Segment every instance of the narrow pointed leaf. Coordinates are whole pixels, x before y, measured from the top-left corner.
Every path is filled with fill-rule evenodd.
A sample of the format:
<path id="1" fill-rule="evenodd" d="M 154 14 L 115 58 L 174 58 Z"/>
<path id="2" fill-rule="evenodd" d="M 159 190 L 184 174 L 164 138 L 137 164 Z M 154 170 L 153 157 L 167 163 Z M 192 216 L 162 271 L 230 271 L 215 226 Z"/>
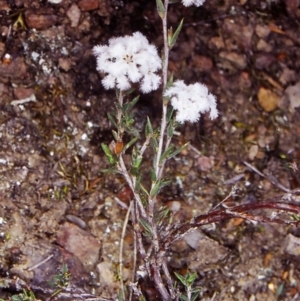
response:
<path id="1" fill-rule="evenodd" d="M 171 144 L 166 151 L 164 151 L 160 159 L 160 163 L 164 160 L 169 158 L 170 154 L 173 152 L 174 148 L 173 144 L 172 146 Z"/>
<path id="2" fill-rule="evenodd" d="M 109 113 L 107 115 L 109 120 L 110 120 L 114 127 L 118 128 L 117 124 L 113 116 Z"/>
<path id="3" fill-rule="evenodd" d="M 147 115 L 147 120 L 145 130 L 146 137 L 148 137 L 148 136 L 153 134 L 153 130 L 151 122 L 148 116 Z"/>
<path id="4" fill-rule="evenodd" d="M 131 110 L 137 102 L 138 101 L 140 96 L 135 97 L 132 101 L 131 101 L 127 103 L 126 102 L 123 106 L 123 112 L 126 113 L 126 112 Z"/>
<path id="5" fill-rule="evenodd" d="M 161 188 L 168 185 L 168 183 L 169 185 L 171 181 L 167 180 L 165 181 L 161 180 L 157 182 L 151 190 L 150 193 L 150 197 L 155 197 L 153 196 L 157 195 Z"/>
<path id="6" fill-rule="evenodd" d="M 118 140 L 118 135 L 116 131 L 112 130 L 112 132 L 113 136 L 116 141 Z"/>
<path id="7" fill-rule="evenodd" d="M 125 145 L 123 149 L 123 153 L 135 143 L 139 138 L 138 136 L 136 137 L 134 137 L 134 138 L 129 141 L 131 142 L 129 142 Z"/>
<path id="8" fill-rule="evenodd" d="M 133 167 L 135 168 L 139 168 L 140 165 L 142 161 L 142 157 L 137 157 L 132 163 Z"/>
<path id="9" fill-rule="evenodd" d="M 169 153 L 168 159 L 170 159 L 174 157 L 187 147 L 189 144 L 189 142 L 186 143 L 182 146 L 170 154 Z"/>
<path id="10" fill-rule="evenodd" d="M 168 45 L 171 49 L 174 46 L 178 37 L 183 25 L 183 19 L 182 19 L 178 27 L 170 40 L 169 42 L 168 40 Z"/>
<path id="11" fill-rule="evenodd" d="M 171 121 L 168 125 L 167 130 L 167 136 L 168 138 L 172 138 L 174 133 L 174 127 L 172 122 Z"/>
<path id="12" fill-rule="evenodd" d="M 154 182 L 156 181 L 156 176 L 155 172 L 151 167 L 150 172 L 151 181 Z"/>
<path id="13" fill-rule="evenodd" d="M 167 114 L 167 122 L 169 123 L 171 121 L 174 111 L 173 107 L 171 105 L 168 109 Z"/>
<path id="14" fill-rule="evenodd" d="M 100 169 L 100 172 L 110 174 L 108 173 L 113 173 L 111 174 L 115 173 L 119 173 L 119 171 L 117 169 L 113 168 L 109 169 Z"/>
<path id="15" fill-rule="evenodd" d="M 149 197 L 149 193 L 145 187 L 141 184 L 140 183 L 140 187 L 143 192 L 144 192 L 147 197 Z"/>
<path id="16" fill-rule="evenodd" d="M 129 95 L 136 90 L 134 88 L 130 88 L 130 89 L 124 92 L 123 93 L 124 97 Z"/>
<path id="17" fill-rule="evenodd" d="M 141 218 L 140 217 L 139 221 L 142 226 L 145 230 L 148 235 L 152 235 L 152 229 L 150 224 L 145 220 Z"/>
<path id="18" fill-rule="evenodd" d="M 101 146 L 110 164 L 114 164 L 116 162 L 114 157 L 109 148 L 106 144 L 102 143 L 101 142 Z"/>
<path id="19" fill-rule="evenodd" d="M 163 3 L 162 0 L 156 0 L 157 9 L 158 13 L 162 20 L 165 16 L 165 8 Z"/>
<path id="20" fill-rule="evenodd" d="M 185 286 L 187 286 L 186 278 L 185 277 L 181 275 L 176 272 L 174 272 L 176 277 L 177 277 L 178 281 L 179 279 L 181 283 Z"/>

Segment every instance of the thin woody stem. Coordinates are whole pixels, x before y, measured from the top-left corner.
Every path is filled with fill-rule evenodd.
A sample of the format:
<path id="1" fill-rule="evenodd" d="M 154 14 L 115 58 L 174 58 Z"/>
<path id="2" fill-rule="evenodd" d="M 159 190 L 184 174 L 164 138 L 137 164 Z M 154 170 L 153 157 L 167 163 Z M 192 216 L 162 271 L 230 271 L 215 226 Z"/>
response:
<path id="1" fill-rule="evenodd" d="M 164 0 L 165 13 L 162 21 L 163 25 L 163 36 L 164 46 L 163 67 L 163 93 L 165 89 L 167 84 L 168 64 L 169 56 L 169 52 L 167 32 L 167 12 L 168 8 L 169 0 Z M 160 169 L 160 160 L 162 153 L 163 148 L 164 136 L 167 124 L 166 115 L 167 117 L 167 105 L 163 101 L 162 114 L 161 127 L 160 132 L 159 143 L 156 160 L 155 165 L 155 173 L 158 180 L 159 178 L 159 174 L 161 174 Z"/>
<path id="2" fill-rule="evenodd" d="M 172 230 L 168 232 L 163 241 L 161 245 L 162 250 L 168 249 L 171 243 L 183 237 L 187 233 L 192 230 L 207 224 L 218 222 L 223 220 L 236 217 L 259 222 L 264 223 L 292 224 L 298 225 L 300 222 L 299 220 L 286 220 L 279 218 L 274 217 L 270 217 L 260 214 L 262 215 L 248 213 L 255 210 L 270 209 L 285 213 L 293 213 L 300 214 L 300 205 L 298 204 L 281 202 L 275 202 L 271 200 L 266 200 L 265 202 L 258 204 L 248 204 L 236 206 L 229 208 L 220 209 L 211 211 L 206 214 L 199 215 L 193 218 L 189 221 L 183 224 L 177 224 Z"/>

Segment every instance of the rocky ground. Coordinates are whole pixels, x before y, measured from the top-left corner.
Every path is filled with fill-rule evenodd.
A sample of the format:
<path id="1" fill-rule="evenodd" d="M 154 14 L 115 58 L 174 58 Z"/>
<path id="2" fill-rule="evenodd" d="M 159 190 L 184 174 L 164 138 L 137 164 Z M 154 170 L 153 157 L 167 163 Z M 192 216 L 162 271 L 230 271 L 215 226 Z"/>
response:
<path id="1" fill-rule="evenodd" d="M 108 164 L 100 147 L 101 142 L 110 143 L 112 126 L 107 118 L 107 112 L 113 109 L 114 93 L 103 90 L 92 52 L 93 46 L 106 43 L 109 38 L 141 31 L 160 50 L 162 46 L 161 26 L 154 0 L 82 0 L 78 1 L 0 0 L 0 200 L 0 299 L 9 300 L 24 288 L 31 289 L 39 300 L 48 300 L 59 287 L 53 288 L 49 284 L 54 275 L 60 275 L 68 283 L 68 275 L 62 270 L 65 264 L 70 272 L 70 284 L 50 300 L 115 300 L 119 287 L 119 274 L 118 270 L 120 239 L 126 210 L 115 201 L 116 197 L 126 204 L 131 197 L 123 178 L 100 173 Z M 299 130 L 300 82 L 300 0 L 222 0 L 206 0 L 205 6 L 185 8 L 179 3 L 170 6 L 169 24 L 175 28 L 183 16 L 184 26 L 175 48 L 171 51 L 170 70 L 176 79 L 184 79 L 187 83 L 202 82 L 217 96 L 220 117 L 212 122 L 205 115 L 197 125 L 186 125 L 179 129 L 175 144 L 191 141 L 191 146 L 167 165 L 166 172 L 173 184 L 163 192 L 160 201 L 169 206 L 175 205 L 181 209 L 174 218 L 184 220 L 196 214 L 204 213 L 225 198 L 235 185 L 237 193 L 228 200 L 228 204 L 242 204 L 277 197 L 299 187 L 299 173 L 297 165 L 300 158 Z M 198 273 L 196 284 L 202 287 L 202 300 L 296 300 L 300 299 L 299 230 L 293 227 L 261 224 L 235 219 L 200 229 L 172 246 L 169 256 L 170 268 L 183 273 L 188 269 Z M 160 117 L 160 97 L 158 92 L 142 96 L 135 113 L 137 127 L 142 128 L 146 114 L 157 124 Z M 123 283 L 130 281 L 132 267 L 133 231 L 129 223 L 125 237 Z M 145 279 L 139 283 L 148 300 L 158 300 L 149 281 Z"/>

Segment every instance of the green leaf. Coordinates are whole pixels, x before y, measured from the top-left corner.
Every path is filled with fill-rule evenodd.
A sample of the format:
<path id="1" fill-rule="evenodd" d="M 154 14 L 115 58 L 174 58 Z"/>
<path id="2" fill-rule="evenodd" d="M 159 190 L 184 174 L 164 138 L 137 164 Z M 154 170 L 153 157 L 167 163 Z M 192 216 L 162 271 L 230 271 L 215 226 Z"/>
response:
<path id="1" fill-rule="evenodd" d="M 115 140 L 118 141 L 118 133 L 116 131 L 112 130 L 112 133 Z"/>
<path id="2" fill-rule="evenodd" d="M 188 286 L 191 286 L 194 282 L 197 277 L 197 273 L 193 273 L 191 274 L 187 274 L 187 278 L 186 278 Z"/>
<path id="3" fill-rule="evenodd" d="M 136 192 L 139 192 L 141 188 L 142 175 L 141 174 L 138 169 L 136 172 L 136 176 L 135 174 L 136 178 L 135 186 L 134 188 Z"/>
<path id="4" fill-rule="evenodd" d="M 180 300 L 185 301 L 189 301 L 187 297 L 181 294 L 180 297 L 179 295 Z"/>
<path id="5" fill-rule="evenodd" d="M 172 122 L 171 121 L 168 125 L 167 130 L 167 136 L 168 138 L 172 138 L 174 133 L 174 127 Z"/>
<path id="6" fill-rule="evenodd" d="M 196 301 L 199 295 L 199 291 L 198 293 L 192 295 L 191 301 Z"/>
<path id="7" fill-rule="evenodd" d="M 185 286 L 187 286 L 186 278 L 185 277 L 181 275 L 176 272 L 174 272 L 174 273 L 178 280 L 180 280 L 181 283 Z"/>
<path id="8" fill-rule="evenodd" d="M 157 195 L 161 188 L 170 184 L 172 182 L 169 180 L 160 180 L 158 181 L 157 181 L 152 189 L 151 189 L 150 193 L 150 197 L 155 197 L 153 196 Z"/>
<path id="9" fill-rule="evenodd" d="M 168 159 L 170 159 L 174 157 L 183 150 L 189 145 L 189 142 L 186 143 L 176 150 L 169 155 Z"/>
<path id="10" fill-rule="evenodd" d="M 145 220 L 142 218 L 140 218 L 139 221 L 142 226 L 146 232 L 147 236 L 153 235 L 152 234 L 152 228 L 150 224 L 151 223 L 149 223 Z"/>
<path id="11" fill-rule="evenodd" d="M 169 123 L 171 121 L 174 111 L 173 107 L 171 106 L 170 106 L 167 111 L 167 122 Z M 174 125 L 173 126 L 174 128 Z"/>
<path id="12" fill-rule="evenodd" d="M 173 152 L 174 146 L 172 145 L 170 145 L 166 151 L 162 154 L 160 161 L 161 164 L 165 159 L 168 160 L 174 157 L 178 154 L 184 149 L 188 146 L 189 142 L 188 142 L 186 143 L 174 151 Z"/>
<path id="13" fill-rule="evenodd" d="M 129 95 L 136 90 L 133 88 L 131 88 L 126 91 L 123 91 L 123 96 L 125 97 Z"/>
<path id="14" fill-rule="evenodd" d="M 129 102 L 124 104 L 123 107 L 123 112 L 125 113 L 131 110 L 137 102 L 138 101 L 140 96 L 135 97 L 131 102 Z"/>
<path id="15" fill-rule="evenodd" d="M 107 113 L 108 119 L 110 120 L 114 127 L 118 128 L 117 124 L 113 116 L 109 113 Z"/>
<path id="16" fill-rule="evenodd" d="M 167 83 L 166 88 L 167 90 L 169 88 L 173 85 L 174 77 L 173 73 L 171 73 L 171 75 Z"/>
<path id="17" fill-rule="evenodd" d="M 167 149 L 167 150 L 162 153 L 164 154 L 162 154 L 160 159 L 160 163 L 164 161 L 162 160 L 168 159 L 168 158 L 173 151 L 174 149 L 174 145 L 171 144 Z"/>
<path id="18" fill-rule="evenodd" d="M 151 140 L 151 145 L 153 149 L 154 153 L 157 153 L 158 145 L 158 141 L 156 137 L 153 137 Z"/>
<path id="19" fill-rule="evenodd" d="M 105 143 L 101 143 L 101 146 L 110 164 L 114 164 L 116 162 L 114 157 L 109 148 Z"/>
<path id="20" fill-rule="evenodd" d="M 162 20 L 163 18 L 164 20 L 165 14 L 165 8 L 163 3 L 162 0 L 156 0 L 157 9 L 158 13 Z"/>
<path id="21" fill-rule="evenodd" d="M 134 138 L 129 141 L 131 142 L 129 142 L 125 145 L 123 149 L 123 153 L 135 143 L 139 138 L 138 136 L 136 137 L 134 137 Z"/>
<path id="22" fill-rule="evenodd" d="M 139 168 L 139 167 L 141 163 L 143 158 L 141 157 L 140 157 L 136 158 L 136 159 L 133 163 L 133 167 L 135 168 Z"/>
<path id="23" fill-rule="evenodd" d="M 118 170 L 114 168 L 109 168 L 111 169 L 100 169 L 100 172 L 103 173 L 108 173 L 106 174 L 113 173 L 111 174 L 115 173 L 115 174 L 120 172 Z"/>
<path id="24" fill-rule="evenodd" d="M 168 45 L 170 49 L 174 46 L 181 30 L 183 25 L 183 19 L 182 19 L 175 32 L 172 36 L 171 39 L 168 40 Z"/>
<path id="25" fill-rule="evenodd" d="M 140 183 L 140 187 L 144 194 L 148 197 L 149 197 L 149 193 L 145 187 L 141 184 Z"/>
<path id="26" fill-rule="evenodd" d="M 154 182 L 157 180 L 156 177 L 156 176 L 155 172 L 151 167 L 150 172 L 151 181 Z"/>
<path id="27" fill-rule="evenodd" d="M 148 137 L 148 136 L 153 134 L 153 130 L 151 122 L 148 116 L 147 115 L 147 120 L 145 130 L 146 137 Z"/>

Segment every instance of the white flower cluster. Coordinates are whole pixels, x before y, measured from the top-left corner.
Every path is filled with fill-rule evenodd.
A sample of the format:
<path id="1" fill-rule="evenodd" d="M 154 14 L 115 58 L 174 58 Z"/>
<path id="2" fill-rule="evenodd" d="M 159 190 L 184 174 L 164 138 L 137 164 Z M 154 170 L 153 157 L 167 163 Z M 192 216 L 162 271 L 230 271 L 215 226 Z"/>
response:
<path id="1" fill-rule="evenodd" d="M 183 5 L 185 6 L 189 6 L 194 5 L 198 7 L 202 5 L 204 5 L 202 4 L 206 1 L 204 0 L 182 0 Z"/>
<path id="2" fill-rule="evenodd" d="M 195 122 L 199 120 L 201 112 L 202 114 L 210 110 L 210 118 L 213 119 L 218 117 L 218 112 L 216 106 L 216 101 L 215 96 L 209 93 L 207 87 L 199 83 L 197 83 L 190 85 L 185 85 L 184 81 L 179 80 L 174 82 L 172 86 L 165 91 L 164 96 L 170 97 L 171 104 L 177 112 L 176 116 L 176 120 L 180 123 L 184 123 L 186 121 Z"/>
<path id="3" fill-rule="evenodd" d="M 106 89 L 115 88 L 115 87 L 123 91 L 128 89 L 131 87 L 131 83 L 135 83 L 141 81 L 140 88 L 142 92 L 147 93 L 158 88 L 161 82 L 161 77 L 154 73 L 161 69 L 162 62 L 154 45 L 150 45 L 146 37 L 139 32 L 135 32 L 132 36 L 127 36 L 109 39 L 108 45 L 101 45 L 93 47 L 93 52 L 97 59 L 97 70 L 106 74 L 105 78 L 101 81 Z"/>

